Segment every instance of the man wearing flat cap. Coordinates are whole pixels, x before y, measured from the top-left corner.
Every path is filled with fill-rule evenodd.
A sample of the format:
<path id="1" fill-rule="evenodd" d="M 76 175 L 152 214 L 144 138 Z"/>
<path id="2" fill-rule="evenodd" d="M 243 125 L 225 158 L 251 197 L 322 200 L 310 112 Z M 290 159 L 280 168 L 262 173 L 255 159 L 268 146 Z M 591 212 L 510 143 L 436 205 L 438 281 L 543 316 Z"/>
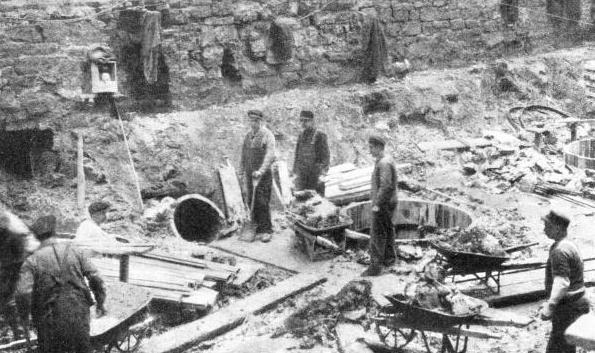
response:
<path id="1" fill-rule="evenodd" d="M 44 216 L 35 221 L 31 228 L 41 243 L 40 248 L 27 258 L 21 269 L 20 277 L 17 287 L 17 300 L 23 316 L 27 318 L 30 311 L 38 336 L 39 351 L 45 353 L 69 352 L 84 353 L 91 352 L 90 341 L 90 314 L 89 309 L 94 303 L 90 291 L 92 290 L 97 304 L 96 310 L 99 317 L 105 314 L 104 303 L 106 295 L 103 282 L 96 268 L 83 253 L 70 242 L 59 242 L 55 237 L 56 218 L 52 216 Z M 89 281 L 89 286 L 85 283 L 85 278 Z"/>
<path id="2" fill-rule="evenodd" d="M 583 262 L 577 246 L 567 238 L 567 231 L 570 221 L 569 217 L 559 210 L 552 210 L 542 218 L 544 222 L 544 231 L 547 237 L 555 241 L 551 247 L 546 266 L 545 283 L 548 299 L 541 309 L 541 317 L 545 320 L 552 320 L 552 330 L 545 353 L 576 353 L 576 347 L 567 343 L 564 337 L 564 333 L 569 326 L 582 315 L 589 312 L 589 302 L 585 296 L 585 288 L 583 276 Z"/>
<path id="3" fill-rule="evenodd" d="M 296 176 L 295 183 L 295 188 L 297 191 L 309 189 L 316 190 L 319 194 L 324 195 L 324 183 L 320 182 L 320 177 L 326 174 L 329 168 L 330 158 L 327 139 L 327 135 L 315 127 L 314 115 L 311 111 L 303 110 L 300 114 L 300 119 L 303 129 L 298 138 L 295 153 L 295 157 L 293 167 L 293 172 Z"/>
<path id="4" fill-rule="evenodd" d="M 376 161 L 371 180 L 371 193 L 370 197 L 371 203 L 372 220 L 370 233 L 371 235 L 369 246 L 370 264 L 362 276 L 376 276 L 380 274 L 383 266 L 389 267 L 395 262 L 396 258 L 394 246 L 394 227 L 391 220 L 393 212 L 397 204 L 397 174 L 393 159 L 389 155 L 385 154 L 385 139 L 379 135 L 374 134 L 369 137 L 369 146 L 370 154 L 374 157 Z"/>
<path id="5" fill-rule="evenodd" d="M 271 220 L 270 207 L 269 207 L 272 185 L 272 175 L 271 166 L 275 159 L 275 138 L 271 131 L 264 126 L 264 114 L 258 110 L 249 110 L 248 115 L 251 128 L 243 141 L 240 170 L 244 178 L 248 203 L 252 208 L 252 219 L 256 226 L 256 234 L 262 242 L 269 242 L 273 232 Z"/>
<path id="6" fill-rule="evenodd" d="M 76 231 L 76 241 L 101 241 L 105 240 L 110 236 L 99 226 L 107 220 L 107 212 L 111 206 L 108 202 L 102 201 L 95 201 L 88 208 L 88 213 L 90 218 L 88 218 L 82 221 Z"/>

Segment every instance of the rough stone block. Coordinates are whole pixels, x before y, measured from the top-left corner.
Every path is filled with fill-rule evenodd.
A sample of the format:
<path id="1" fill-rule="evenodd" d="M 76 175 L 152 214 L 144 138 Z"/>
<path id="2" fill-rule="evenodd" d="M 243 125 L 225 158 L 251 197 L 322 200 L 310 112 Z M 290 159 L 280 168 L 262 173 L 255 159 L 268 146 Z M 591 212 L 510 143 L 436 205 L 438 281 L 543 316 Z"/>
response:
<path id="1" fill-rule="evenodd" d="M 422 26 L 422 32 L 423 34 L 430 35 L 436 33 L 436 29 L 434 27 L 432 23 L 424 23 Z"/>
<path id="2" fill-rule="evenodd" d="M 400 11 L 405 10 L 407 11 L 413 9 L 414 7 L 412 3 L 393 2 L 391 5 L 392 10 L 395 11 Z"/>
<path id="3" fill-rule="evenodd" d="M 248 42 L 249 44 L 249 49 L 250 57 L 253 59 L 260 59 L 265 57 L 267 51 L 266 42 L 265 38 L 261 37 L 252 40 Z"/>
<path id="4" fill-rule="evenodd" d="M 196 21 L 201 21 L 206 18 L 212 16 L 212 11 L 211 6 L 207 5 L 197 5 L 183 10 L 188 16 L 191 20 Z"/>
<path id="5" fill-rule="evenodd" d="M 409 10 L 409 20 L 420 20 L 420 10 L 418 9 L 411 9 L 413 10 Z"/>
<path id="6" fill-rule="evenodd" d="M 234 7 L 236 6 L 234 2 L 230 0 L 219 0 L 219 1 L 212 4 L 212 7 L 213 15 L 218 16 L 232 16 Z"/>
<path id="7" fill-rule="evenodd" d="M 40 32 L 33 26 L 20 26 L 12 28 L 3 28 L 0 32 L 0 43 L 5 43 L 10 41 L 19 42 L 35 43 L 42 42 L 43 38 Z"/>
<path id="8" fill-rule="evenodd" d="M 189 19 L 189 12 L 187 9 L 181 10 L 183 9 L 171 9 L 170 11 L 170 15 L 168 21 L 168 25 L 183 25 L 188 23 Z"/>
<path id="9" fill-rule="evenodd" d="M 181 81 L 185 84 L 190 85 L 200 85 L 206 78 L 206 71 L 199 63 L 193 62 L 191 66 L 181 71 L 180 76 Z"/>
<path id="10" fill-rule="evenodd" d="M 209 6 L 213 4 L 213 0 L 190 0 L 191 4 L 197 6 Z"/>
<path id="11" fill-rule="evenodd" d="M 435 21 L 433 24 L 434 28 L 441 29 L 447 28 L 450 26 L 450 22 L 447 20 L 442 20 L 440 21 Z"/>
<path id="12" fill-rule="evenodd" d="M 394 11 L 393 16 L 394 20 L 399 21 L 407 21 L 409 18 L 409 11 L 407 10 L 396 10 L 398 11 Z"/>
<path id="13" fill-rule="evenodd" d="M 451 28 L 454 30 L 464 29 L 465 27 L 465 21 L 459 18 L 457 19 L 451 20 Z"/>
<path id="14" fill-rule="evenodd" d="M 397 23 L 388 23 L 386 26 L 386 34 L 390 37 L 398 37 L 401 33 L 402 29 L 402 25 Z"/>
<path id="15" fill-rule="evenodd" d="M 201 53 L 201 61 L 203 65 L 206 69 L 212 69 L 220 66 L 222 62 L 223 55 L 224 49 L 222 46 L 213 45 L 211 46 L 204 47 Z"/>
<path id="16" fill-rule="evenodd" d="M 260 13 L 264 12 L 261 4 L 253 2 L 238 2 L 236 6 L 233 9 L 232 13 L 236 23 L 246 23 L 256 21 L 259 17 Z"/>
<path id="17" fill-rule="evenodd" d="M 472 29 L 481 26 L 481 22 L 478 20 L 465 20 L 465 24 L 466 28 Z"/>
<path id="18" fill-rule="evenodd" d="M 414 36 L 419 34 L 422 33 L 422 27 L 420 22 L 413 21 L 405 24 L 402 30 L 402 34 L 409 36 Z"/>
<path id="19" fill-rule="evenodd" d="M 425 22 L 429 22 L 434 21 L 439 19 L 441 15 L 439 10 L 435 8 L 431 7 L 427 8 L 422 8 L 421 11 L 420 15 L 421 21 Z"/>
<path id="20" fill-rule="evenodd" d="M 224 17 L 214 17 L 208 18 L 205 20 L 205 24 L 213 26 L 231 25 L 234 24 L 234 17 L 232 16 L 228 16 Z"/>
<path id="21" fill-rule="evenodd" d="M 437 7 L 441 7 L 447 4 L 446 3 L 444 0 L 435 0 L 433 3 L 434 6 Z"/>

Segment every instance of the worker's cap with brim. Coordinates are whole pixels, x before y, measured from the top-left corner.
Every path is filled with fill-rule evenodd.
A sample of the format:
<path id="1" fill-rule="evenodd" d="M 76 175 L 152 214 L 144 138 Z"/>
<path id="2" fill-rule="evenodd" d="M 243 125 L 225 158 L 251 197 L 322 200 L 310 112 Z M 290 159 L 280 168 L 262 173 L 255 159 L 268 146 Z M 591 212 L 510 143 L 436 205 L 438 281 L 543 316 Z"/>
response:
<path id="1" fill-rule="evenodd" d="M 371 134 L 368 139 L 368 142 L 371 144 L 383 146 L 385 146 L 386 142 L 384 138 L 381 136 L 377 134 Z"/>
<path id="2" fill-rule="evenodd" d="M 96 201 L 98 202 L 93 202 L 89 207 L 88 209 L 90 213 L 95 213 L 103 211 L 109 209 L 111 205 L 107 202 L 103 201 Z"/>
<path id="3" fill-rule="evenodd" d="M 567 215 L 563 212 L 559 210 L 552 209 L 549 213 L 542 217 L 543 222 L 544 221 L 549 221 L 554 224 L 560 225 L 566 227 L 570 224 L 570 219 L 568 215 Z"/>
<path id="4" fill-rule="evenodd" d="M 261 119 L 261 121 L 264 117 L 264 115 L 262 111 L 258 110 L 249 110 L 247 113 L 248 117 L 251 119 Z"/>
<path id="5" fill-rule="evenodd" d="M 302 110 L 300 113 L 300 120 L 312 120 L 314 119 L 314 115 L 312 111 L 306 110 Z"/>
<path id="6" fill-rule="evenodd" d="M 38 218 L 30 227 L 31 231 L 38 237 L 42 236 L 46 236 L 46 238 L 50 236 L 54 236 L 56 227 L 56 217 L 53 215 L 47 215 Z"/>

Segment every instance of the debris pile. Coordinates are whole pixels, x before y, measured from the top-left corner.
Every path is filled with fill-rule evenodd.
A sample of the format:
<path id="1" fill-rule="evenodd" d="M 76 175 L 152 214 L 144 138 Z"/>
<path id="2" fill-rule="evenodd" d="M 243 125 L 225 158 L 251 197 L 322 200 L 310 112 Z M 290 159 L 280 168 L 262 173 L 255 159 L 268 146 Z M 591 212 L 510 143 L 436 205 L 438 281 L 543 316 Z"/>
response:
<path id="1" fill-rule="evenodd" d="M 414 280 L 407 283 L 404 290 L 404 295 L 400 296 L 407 304 L 430 310 L 436 310 L 447 314 L 462 315 L 468 315 L 479 314 L 484 309 L 488 307 L 487 303 L 483 301 L 463 294 L 453 285 L 446 285 L 442 283 L 444 279 L 444 269 L 434 262 L 430 262 L 424 268 L 423 274 Z"/>
<path id="2" fill-rule="evenodd" d="M 369 312 L 374 305 L 374 301 L 371 294 L 371 282 L 364 280 L 355 280 L 350 282 L 345 286 L 336 294 L 323 299 L 319 299 L 312 301 L 305 307 L 292 314 L 285 322 L 285 329 L 296 337 L 303 338 L 306 346 L 312 346 L 318 343 L 324 344 L 333 339 L 332 331 L 339 321 L 342 316 L 350 316 L 350 313 L 362 311 Z"/>
<path id="3" fill-rule="evenodd" d="M 471 228 L 463 229 L 458 228 L 444 229 L 437 230 L 437 239 L 440 246 L 456 251 L 489 255 L 502 257 L 506 255 L 500 239 L 505 238 L 511 238 L 508 235 L 495 232 L 489 229 L 475 226 Z"/>
<path id="4" fill-rule="evenodd" d="M 290 211 L 297 216 L 300 222 L 309 227 L 317 229 L 323 229 L 350 223 L 351 219 L 346 214 L 342 213 L 340 208 L 311 190 L 306 190 L 295 193 L 295 198 L 290 205 Z"/>

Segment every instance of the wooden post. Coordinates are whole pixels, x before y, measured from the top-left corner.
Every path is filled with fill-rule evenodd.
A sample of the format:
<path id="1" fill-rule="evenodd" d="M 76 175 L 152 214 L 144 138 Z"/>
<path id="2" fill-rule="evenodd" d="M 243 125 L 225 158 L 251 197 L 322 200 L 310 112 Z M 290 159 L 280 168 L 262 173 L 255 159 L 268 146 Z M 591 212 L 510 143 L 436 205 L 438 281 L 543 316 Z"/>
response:
<path id="1" fill-rule="evenodd" d="M 129 278 L 129 268 L 130 256 L 126 254 L 124 254 L 120 256 L 119 269 L 119 278 L 121 282 L 128 282 Z"/>
<path id="2" fill-rule="evenodd" d="M 83 159 L 84 158 L 83 153 L 83 137 L 82 133 L 77 133 L 77 205 L 80 215 L 86 215 L 85 200 L 85 190 L 86 186 L 85 179 Z"/>

